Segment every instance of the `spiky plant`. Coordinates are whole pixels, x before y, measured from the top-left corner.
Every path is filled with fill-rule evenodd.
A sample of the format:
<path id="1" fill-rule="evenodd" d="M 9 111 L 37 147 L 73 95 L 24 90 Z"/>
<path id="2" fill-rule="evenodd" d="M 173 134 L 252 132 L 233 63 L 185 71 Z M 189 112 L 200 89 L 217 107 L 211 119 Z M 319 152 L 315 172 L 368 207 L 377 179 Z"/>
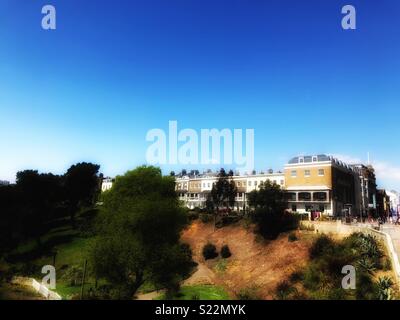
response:
<path id="1" fill-rule="evenodd" d="M 357 264 L 359 268 L 367 273 L 372 274 L 376 271 L 375 263 L 369 258 L 367 257 L 362 257 L 362 258 L 358 260 Z"/>
<path id="2" fill-rule="evenodd" d="M 394 283 L 393 282 L 391 278 L 387 276 L 383 276 L 385 277 L 380 277 L 377 282 L 378 290 L 378 295 L 380 300 L 391 300 L 392 298 L 392 289 L 391 289 Z"/>

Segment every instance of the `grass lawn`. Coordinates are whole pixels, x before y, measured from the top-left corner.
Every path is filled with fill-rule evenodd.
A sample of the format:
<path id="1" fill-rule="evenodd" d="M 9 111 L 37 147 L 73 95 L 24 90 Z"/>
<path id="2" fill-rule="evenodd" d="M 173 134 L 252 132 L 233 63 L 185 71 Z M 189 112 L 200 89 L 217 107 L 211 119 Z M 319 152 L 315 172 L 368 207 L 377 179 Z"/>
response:
<path id="1" fill-rule="evenodd" d="M 180 292 L 173 300 L 194 300 L 194 298 L 201 300 L 230 300 L 228 293 L 222 288 L 217 286 L 211 285 L 195 285 L 191 286 L 183 286 L 180 291 Z M 163 294 L 155 300 L 166 300 L 165 294 Z"/>
<path id="2" fill-rule="evenodd" d="M 13 253 L 15 257 L 14 265 L 19 266 L 27 262 L 34 266 L 36 271 L 32 274 L 27 274 L 23 272 L 22 276 L 30 276 L 35 278 L 40 282 L 43 276 L 40 272 L 42 267 L 46 265 L 53 265 L 53 252 L 57 251 L 56 260 L 56 284 L 57 288 L 55 291 L 61 295 L 65 299 L 69 299 L 74 295 L 80 295 L 81 290 L 80 286 L 70 286 L 68 281 L 63 279 L 63 275 L 67 269 L 73 266 L 79 267 L 83 269 L 84 263 L 87 258 L 88 249 L 91 238 L 86 238 L 80 237 L 79 231 L 72 228 L 67 218 L 65 221 L 60 221 L 59 225 L 51 230 L 41 238 L 43 248 L 39 251 L 35 240 L 30 240 L 20 245 Z M 94 284 L 94 280 L 88 274 L 85 283 L 85 294 Z"/>

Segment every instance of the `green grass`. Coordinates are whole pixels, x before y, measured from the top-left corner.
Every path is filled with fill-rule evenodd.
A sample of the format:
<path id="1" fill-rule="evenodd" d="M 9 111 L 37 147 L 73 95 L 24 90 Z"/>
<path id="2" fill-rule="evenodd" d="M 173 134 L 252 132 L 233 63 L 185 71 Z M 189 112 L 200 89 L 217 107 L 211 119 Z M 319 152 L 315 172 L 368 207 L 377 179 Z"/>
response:
<path id="1" fill-rule="evenodd" d="M 53 251 L 57 251 L 56 260 L 56 275 L 57 279 L 56 284 L 57 288 L 55 291 L 61 295 L 65 299 L 69 299 L 74 295 L 80 295 L 80 286 L 69 286 L 69 282 L 63 279 L 63 275 L 67 269 L 73 266 L 78 266 L 83 269 L 85 259 L 87 259 L 89 244 L 92 238 L 86 238 L 80 237 L 79 231 L 72 228 L 69 219 L 63 219 L 57 226 L 41 237 L 43 249 L 39 252 L 36 240 L 30 240 L 17 247 L 13 252 L 17 257 L 14 263 L 17 266 L 27 262 L 35 266 L 37 271 L 33 274 L 20 274 L 24 276 L 31 276 L 35 278 L 40 282 L 43 276 L 40 271 L 43 266 L 48 265 L 53 265 Z M 85 283 L 85 294 L 90 288 L 94 286 L 94 279 L 92 279 L 88 273 Z"/>
<path id="2" fill-rule="evenodd" d="M 200 300 L 229 300 L 230 298 L 227 292 L 222 288 L 217 286 L 209 285 L 195 285 L 191 286 L 185 286 L 181 288 L 180 292 L 173 300 L 193 300 L 194 297 L 196 297 Z M 163 294 L 155 300 L 166 300 L 165 294 Z"/>

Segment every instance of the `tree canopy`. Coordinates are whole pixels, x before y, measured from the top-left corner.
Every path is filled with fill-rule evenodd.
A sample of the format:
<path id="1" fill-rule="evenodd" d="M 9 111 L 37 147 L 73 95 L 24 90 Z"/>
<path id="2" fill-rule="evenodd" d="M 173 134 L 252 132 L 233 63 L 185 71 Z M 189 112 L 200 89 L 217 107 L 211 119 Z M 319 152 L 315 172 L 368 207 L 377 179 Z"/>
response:
<path id="1" fill-rule="evenodd" d="M 113 188 L 105 193 L 103 199 L 103 207 L 98 218 L 97 237 L 91 248 L 91 258 L 95 273 L 98 277 L 107 279 L 117 287 L 118 298 L 131 298 L 142 284 L 147 281 L 153 283 L 158 286 L 170 288 L 179 283 L 182 277 L 188 273 L 191 266 L 191 258 L 188 258 L 187 251 L 179 241 L 181 232 L 187 223 L 185 212 L 180 206 L 175 190 L 174 177 L 162 176 L 160 168 L 142 166 L 116 178 Z"/>

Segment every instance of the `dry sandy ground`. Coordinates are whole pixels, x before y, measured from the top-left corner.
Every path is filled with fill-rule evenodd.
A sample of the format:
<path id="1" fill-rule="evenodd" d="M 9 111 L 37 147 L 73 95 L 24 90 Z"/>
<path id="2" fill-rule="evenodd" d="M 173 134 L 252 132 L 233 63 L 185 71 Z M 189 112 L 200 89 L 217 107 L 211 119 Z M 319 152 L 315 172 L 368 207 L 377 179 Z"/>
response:
<path id="1" fill-rule="evenodd" d="M 45 298 L 41 296 L 32 289 L 31 283 L 32 279 L 20 277 L 16 277 L 9 283 L 2 283 L 2 286 L 0 288 L 0 300 L 45 300 Z"/>
<path id="2" fill-rule="evenodd" d="M 223 286 L 234 298 L 239 289 L 255 286 L 263 299 L 272 299 L 277 284 L 288 277 L 294 271 L 307 263 L 309 246 L 311 242 L 310 235 L 306 232 L 297 232 L 300 241 L 289 242 L 286 234 L 282 234 L 277 240 L 266 242 L 257 241 L 252 229 L 246 229 L 239 225 L 229 226 L 214 230 L 213 224 L 206 224 L 196 221 L 182 234 L 182 240 L 190 244 L 193 251 L 193 258 L 199 265 L 197 271 L 183 284 L 213 284 Z M 226 243 L 233 254 L 228 260 L 226 270 L 222 272 L 216 270 L 217 259 L 204 261 L 201 252 L 203 247 L 208 241 L 216 245 L 218 250 Z"/>

